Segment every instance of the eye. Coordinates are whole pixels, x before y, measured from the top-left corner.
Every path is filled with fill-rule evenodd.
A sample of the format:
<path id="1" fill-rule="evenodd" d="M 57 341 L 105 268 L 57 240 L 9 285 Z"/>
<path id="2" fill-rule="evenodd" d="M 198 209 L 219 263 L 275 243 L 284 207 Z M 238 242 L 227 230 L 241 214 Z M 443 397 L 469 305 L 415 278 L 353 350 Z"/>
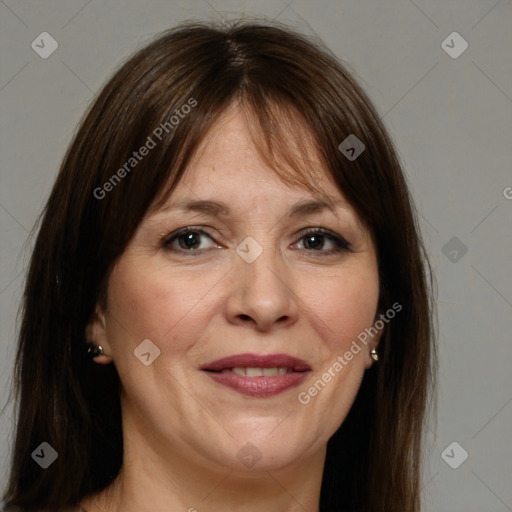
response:
<path id="1" fill-rule="evenodd" d="M 328 255 L 343 252 L 351 252 L 351 246 L 344 238 L 330 231 L 323 228 L 313 228 L 303 232 L 299 244 L 303 244 L 301 248 L 310 252 L 317 252 L 324 255 Z"/>
<path id="2" fill-rule="evenodd" d="M 187 227 L 171 234 L 164 238 L 162 242 L 162 247 L 167 250 L 175 252 L 191 252 L 213 248 L 219 246 L 215 244 L 210 244 L 210 246 L 204 244 L 204 237 L 206 237 L 213 243 L 213 240 L 211 236 L 203 230 L 191 227 Z"/>
<path id="3" fill-rule="evenodd" d="M 305 250 L 310 253 L 319 253 L 314 256 L 337 254 L 341 252 L 351 252 L 351 246 L 344 238 L 330 231 L 323 228 L 312 228 L 303 232 L 299 242 L 295 243 L 293 248 Z M 163 248 L 168 251 L 195 254 L 209 249 L 222 247 L 215 243 L 213 239 L 208 233 L 201 229 L 192 227 L 186 227 L 170 234 L 163 239 L 161 243 Z"/>

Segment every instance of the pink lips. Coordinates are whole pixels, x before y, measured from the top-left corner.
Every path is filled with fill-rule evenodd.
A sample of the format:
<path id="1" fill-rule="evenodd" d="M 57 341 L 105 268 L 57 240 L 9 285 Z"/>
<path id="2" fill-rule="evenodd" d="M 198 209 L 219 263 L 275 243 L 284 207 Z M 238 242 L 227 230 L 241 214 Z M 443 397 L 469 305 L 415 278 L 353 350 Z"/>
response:
<path id="1" fill-rule="evenodd" d="M 268 397 L 276 395 L 300 384 L 312 369 L 306 361 L 284 354 L 259 355 L 247 353 L 227 357 L 207 363 L 200 368 L 213 380 L 242 394 L 255 397 Z M 245 376 L 234 373 L 232 368 L 276 368 L 285 369 L 287 373 L 271 376 Z"/>

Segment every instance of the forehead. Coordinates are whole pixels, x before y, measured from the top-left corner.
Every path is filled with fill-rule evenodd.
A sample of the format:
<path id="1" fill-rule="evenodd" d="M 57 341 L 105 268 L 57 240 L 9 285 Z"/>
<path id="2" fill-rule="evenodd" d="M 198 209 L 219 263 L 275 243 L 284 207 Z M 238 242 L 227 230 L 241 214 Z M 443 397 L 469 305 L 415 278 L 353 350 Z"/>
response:
<path id="1" fill-rule="evenodd" d="M 181 189 L 190 189 L 207 192 L 215 187 L 229 195 L 235 192 L 242 194 L 261 192 L 265 190 L 266 194 L 286 192 L 290 196 L 303 196 L 309 189 L 309 194 L 319 198 L 338 197 L 342 196 L 321 158 L 313 138 L 305 126 L 300 130 L 291 129 L 293 124 L 297 125 L 301 120 L 282 117 L 283 122 L 274 134 L 265 133 L 253 113 L 234 104 L 222 113 L 205 136 L 189 163 L 182 179 L 175 192 Z"/>
<path id="2" fill-rule="evenodd" d="M 363 228 L 362 224 L 355 211 L 340 190 L 319 157 L 313 139 L 304 128 L 298 139 L 286 138 L 287 131 L 280 132 L 280 137 L 287 142 L 286 153 L 292 165 L 284 173 L 285 177 L 299 175 L 306 184 L 283 179 L 282 168 L 276 166 L 287 162 L 276 160 L 271 163 L 264 152 L 264 141 L 254 135 L 252 119 L 237 108 L 231 108 L 222 114 L 197 148 L 183 175 L 170 196 L 156 204 L 149 212 L 149 217 L 154 219 L 174 213 L 194 213 L 225 219 L 241 214 L 263 218 L 276 214 L 281 217 L 285 214 L 288 219 L 297 219 L 330 211 L 334 216 L 348 220 Z M 299 169 L 292 167 L 299 161 Z"/>

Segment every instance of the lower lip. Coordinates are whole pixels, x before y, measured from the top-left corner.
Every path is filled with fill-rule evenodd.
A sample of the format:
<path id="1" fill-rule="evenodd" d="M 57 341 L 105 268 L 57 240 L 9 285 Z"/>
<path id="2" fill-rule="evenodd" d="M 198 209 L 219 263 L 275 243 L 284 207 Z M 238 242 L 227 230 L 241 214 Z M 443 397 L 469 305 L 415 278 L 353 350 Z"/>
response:
<path id="1" fill-rule="evenodd" d="M 308 371 L 300 372 L 291 372 L 284 375 L 270 376 L 246 377 L 238 375 L 230 371 L 226 372 L 211 372 L 207 371 L 206 374 L 216 382 L 232 389 L 244 395 L 261 398 L 274 396 L 284 392 L 302 383 L 309 373 Z"/>

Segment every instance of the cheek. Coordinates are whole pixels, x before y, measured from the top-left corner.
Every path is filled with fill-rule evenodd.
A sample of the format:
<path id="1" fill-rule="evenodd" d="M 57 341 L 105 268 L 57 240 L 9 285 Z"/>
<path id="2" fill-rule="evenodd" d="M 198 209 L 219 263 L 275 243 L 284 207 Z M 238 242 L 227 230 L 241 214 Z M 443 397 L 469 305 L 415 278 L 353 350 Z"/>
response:
<path id="1" fill-rule="evenodd" d="M 109 337 L 114 355 L 126 346 L 127 336 L 134 345 L 132 349 L 145 339 L 150 339 L 158 346 L 164 349 L 172 345 L 174 354 L 187 347 L 179 347 L 191 339 L 184 331 L 202 327 L 195 322 L 212 297 L 205 297 L 219 279 L 215 273 L 199 273 L 195 276 L 190 273 L 172 271 L 167 267 L 152 265 L 146 261 L 140 265 L 126 257 L 113 271 L 109 285 L 109 300 L 107 318 Z"/>
<path id="2" fill-rule="evenodd" d="M 315 444 L 327 441 L 345 419 L 358 393 L 367 363 L 367 348 L 357 337 L 367 328 L 372 326 L 375 318 L 379 292 L 378 272 L 370 259 L 369 264 L 344 269 L 336 274 L 317 281 L 314 293 L 308 292 L 305 311 L 310 311 L 309 316 L 318 335 L 318 344 L 316 352 L 319 356 L 319 364 L 307 384 L 298 390 L 297 399 L 304 415 L 321 419 L 316 428 L 315 435 Z"/>
<path id="3" fill-rule="evenodd" d="M 321 279 L 316 279 L 314 283 L 309 281 L 303 283 L 301 297 L 305 305 L 305 312 L 315 324 L 315 329 L 320 332 L 325 343 L 330 351 L 335 351 L 345 350 L 365 328 L 370 327 L 374 322 L 377 306 L 379 293 L 378 274 L 371 264 L 362 269 L 358 267 L 345 269 L 336 275 L 325 276 Z"/>

